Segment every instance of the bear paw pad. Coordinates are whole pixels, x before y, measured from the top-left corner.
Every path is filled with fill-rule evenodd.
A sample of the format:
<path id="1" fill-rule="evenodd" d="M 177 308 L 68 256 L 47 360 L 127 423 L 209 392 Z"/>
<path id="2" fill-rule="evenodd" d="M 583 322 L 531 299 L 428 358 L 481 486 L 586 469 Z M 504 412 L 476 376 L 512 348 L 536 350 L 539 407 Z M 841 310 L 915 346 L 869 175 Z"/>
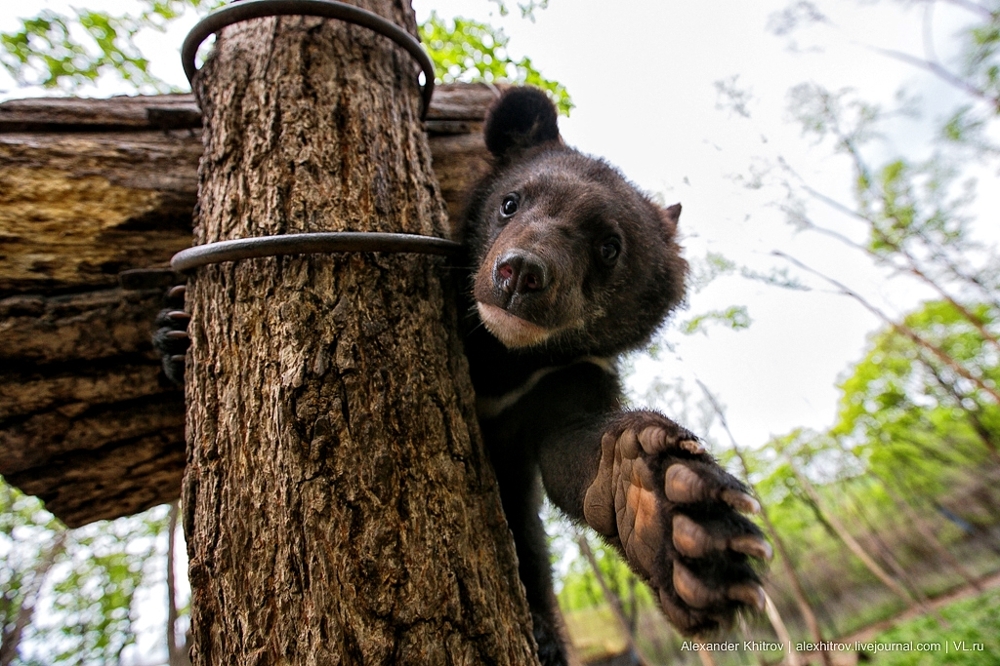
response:
<path id="1" fill-rule="evenodd" d="M 685 633 L 695 634 L 728 624 L 742 606 L 763 610 L 765 597 L 753 564 L 772 558 L 772 550 L 757 527 L 741 514 L 759 512 L 760 504 L 740 482 L 726 472 L 710 457 L 695 436 L 657 413 L 630 413 L 603 434 L 598 471 L 584 498 L 584 516 L 589 525 L 620 547 L 631 566 L 652 585 L 667 616 Z"/>

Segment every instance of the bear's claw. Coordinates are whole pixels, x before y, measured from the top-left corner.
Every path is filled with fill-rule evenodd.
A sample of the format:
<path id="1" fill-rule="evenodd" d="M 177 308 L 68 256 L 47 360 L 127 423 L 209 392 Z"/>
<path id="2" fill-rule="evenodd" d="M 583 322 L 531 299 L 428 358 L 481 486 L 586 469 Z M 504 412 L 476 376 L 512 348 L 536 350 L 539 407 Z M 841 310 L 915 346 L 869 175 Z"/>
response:
<path id="1" fill-rule="evenodd" d="M 186 291 L 185 285 L 179 285 L 170 289 L 166 297 L 168 308 L 158 312 L 155 323 L 156 328 L 152 337 L 153 346 L 160 355 L 164 374 L 173 384 L 182 385 L 186 352 L 191 342 L 189 334 L 186 330 L 191 319 L 191 314 L 179 308 L 183 308 Z"/>
<path id="2" fill-rule="evenodd" d="M 659 426 L 649 426 L 642 430 L 638 435 L 638 439 L 647 454 L 653 455 L 665 452 L 672 446 L 681 448 L 694 455 L 699 455 L 705 453 L 705 449 L 702 446 L 696 439 L 681 439 L 680 441 L 668 442 L 667 430 Z"/>
<path id="3" fill-rule="evenodd" d="M 755 557 L 762 560 L 770 560 L 774 556 L 770 545 L 760 537 L 748 534 L 727 538 L 711 533 L 686 515 L 678 513 L 674 515 L 672 525 L 672 541 L 677 551 L 682 555 L 688 557 L 703 557 L 714 551 L 718 551 L 728 549 Z"/>
<path id="4" fill-rule="evenodd" d="M 700 609 L 706 609 L 718 604 L 727 600 L 737 601 L 758 610 L 764 610 L 765 600 L 764 591 L 759 585 L 742 583 L 733 585 L 724 590 L 712 589 L 708 587 L 686 567 L 679 562 L 674 562 L 673 580 L 674 588 L 680 598 L 693 608 Z"/>

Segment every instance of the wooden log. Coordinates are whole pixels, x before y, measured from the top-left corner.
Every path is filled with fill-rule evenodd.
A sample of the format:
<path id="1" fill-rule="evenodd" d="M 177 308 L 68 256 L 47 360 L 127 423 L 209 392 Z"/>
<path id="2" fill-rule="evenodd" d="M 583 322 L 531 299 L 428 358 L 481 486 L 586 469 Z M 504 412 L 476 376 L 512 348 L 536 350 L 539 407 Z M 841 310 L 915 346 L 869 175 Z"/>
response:
<path id="1" fill-rule="evenodd" d="M 0 473 L 6 474 L 45 464 L 49 460 L 71 451 L 96 449 L 108 443 L 155 432 L 161 428 L 183 426 L 183 397 L 179 391 L 167 389 L 157 382 L 157 369 L 146 366 L 135 366 L 108 373 L 96 374 L 82 381 L 77 378 L 63 378 L 65 382 L 41 380 L 27 384 L 28 388 L 51 389 L 45 398 L 53 398 L 56 389 L 62 389 L 58 404 L 49 404 L 46 409 L 8 419 L 4 425 L 4 442 L 9 452 L 0 463 Z M 111 386 L 121 390 L 112 397 L 108 392 Z M 67 399 L 67 394 L 75 389 L 77 395 Z M 100 402 L 109 398 L 114 401 Z"/>
<path id="2" fill-rule="evenodd" d="M 193 94 L 172 94 L 147 96 L 118 96 L 106 99 L 61 98 L 34 98 L 11 100 L 0 104 L 0 133 L 60 131 L 93 131 L 138 129 L 188 129 L 201 127 L 201 114 Z M 428 133 L 469 133 L 471 125 L 482 122 L 487 108 L 498 96 L 503 86 L 491 86 L 480 84 L 453 84 L 436 87 L 426 121 Z M 471 124 L 462 129 L 462 122 Z"/>
<path id="3" fill-rule="evenodd" d="M 23 294 L 0 300 L 0 374 L 10 372 L 22 365 L 29 366 L 78 363 L 81 370 L 86 370 L 86 361 L 142 353 L 155 362 L 150 337 L 154 316 L 164 305 L 164 289 L 131 291 L 116 288 L 61 295 Z"/>
<path id="4" fill-rule="evenodd" d="M 75 451 L 50 461 L 44 466 L 5 476 L 6 480 L 28 494 L 37 496 L 45 502 L 47 508 L 70 527 L 77 527 L 97 520 L 110 519 L 132 514 L 177 498 L 185 460 L 183 431 L 164 431 L 153 435 L 114 443 L 93 451 Z"/>
<path id="5" fill-rule="evenodd" d="M 197 185 L 196 164 L 202 148 L 199 136 L 187 130 L 171 132 L 0 134 L 0 255 L 5 263 L 0 278 L 0 295 L 39 290 L 116 286 L 120 271 L 166 265 L 171 255 L 190 245 L 191 214 Z"/>
<path id="6" fill-rule="evenodd" d="M 175 94 L 150 96 L 119 96 L 100 100 L 77 98 L 34 98 L 13 100 L 0 104 L 0 132 L 90 131 L 140 129 L 172 129 L 201 127 L 201 113 L 192 94 Z M 173 117 L 171 122 L 163 122 L 165 117 Z"/>
<path id="7" fill-rule="evenodd" d="M 166 265 L 172 255 L 191 244 L 191 214 L 197 194 L 197 166 L 202 150 L 199 114 L 190 94 L 146 97 L 117 97 L 106 100 L 50 99 L 16 100 L 0 104 L 0 257 L 5 263 L 0 275 L 0 296 L 27 291 L 114 286 L 121 271 Z M 435 170 L 452 219 L 460 214 L 465 191 L 485 170 L 486 161 L 480 131 L 485 111 L 496 94 L 487 86 L 440 86 L 430 109 L 427 124 Z"/>
<path id="8" fill-rule="evenodd" d="M 140 364 L 117 358 L 111 361 L 89 366 L 58 365 L 45 368 L 52 373 L 23 373 L 5 372 L 0 390 L 0 406 L 3 410 L 3 417 L 0 423 L 2 440 L 7 450 L 0 464 L 0 474 L 23 469 L 15 461 L 35 454 L 22 452 L 15 446 L 11 433 L 25 420 L 50 412 L 59 412 L 73 418 L 82 415 L 90 406 L 124 403 L 143 397 L 178 391 L 161 381 L 159 363 L 154 361 Z"/>
<path id="9" fill-rule="evenodd" d="M 163 305 L 163 291 L 181 277 L 165 269 L 173 253 L 191 245 L 192 212 L 197 196 L 197 166 L 202 150 L 200 112 L 191 94 L 93 100 L 44 98 L 0 103 L 0 341 L 0 474 L 9 482 L 44 499 L 48 508 L 70 526 L 125 515 L 177 498 L 183 469 L 183 401 L 181 392 L 164 381 L 150 341 L 155 314 Z M 438 86 L 426 122 L 434 169 L 452 221 L 460 214 L 468 188 L 488 167 L 481 132 L 485 112 L 498 92 L 484 85 Z"/>

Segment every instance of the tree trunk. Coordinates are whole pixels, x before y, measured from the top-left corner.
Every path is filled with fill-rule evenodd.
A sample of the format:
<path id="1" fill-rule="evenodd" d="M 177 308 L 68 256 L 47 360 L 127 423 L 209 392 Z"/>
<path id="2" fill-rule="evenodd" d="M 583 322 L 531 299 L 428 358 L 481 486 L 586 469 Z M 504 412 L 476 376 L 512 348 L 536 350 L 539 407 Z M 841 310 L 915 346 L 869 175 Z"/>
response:
<path id="1" fill-rule="evenodd" d="M 425 255 L 352 254 L 246 260 L 201 268 L 188 286 L 192 341 L 187 373 L 189 464 L 182 490 L 192 589 L 193 664 L 529 664 L 535 660 L 527 607 L 517 577 L 514 553 L 475 420 L 470 383 L 455 326 L 456 314 L 442 261 Z M 400 48 L 363 28 L 305 16 L 249 21 L 224 30 L 196 85 L 205 120 L 196 242 L 281 233 L 346 230 L 444 235 L 445 212 L 430 170 L 430 154 L 417 117 L 419 103 L 413 63 Z M 400 0 L 356 2 L 415 32 L 412 11 Z"/>
<path id="2" fill-rule="evenodd" d="M 802 474 L 790 457 L 786 457 L 789 467 L 798 482 L 800 487 L 816 509 L 835 532 L 838 537 L 872 574 L 904 601 L 909 606 L 918 603 L 903 587 L 900 583 L 881 567 L 868 553 L 847 529 L 834 512 L 824 510 L 821 497 L 809 480 Z"/>

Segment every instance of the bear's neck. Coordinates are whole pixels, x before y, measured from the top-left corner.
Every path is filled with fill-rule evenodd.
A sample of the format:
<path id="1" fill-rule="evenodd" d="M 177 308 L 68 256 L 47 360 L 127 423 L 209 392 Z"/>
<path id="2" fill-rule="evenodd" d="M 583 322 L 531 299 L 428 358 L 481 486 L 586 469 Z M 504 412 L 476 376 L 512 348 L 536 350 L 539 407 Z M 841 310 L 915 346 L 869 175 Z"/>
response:
<path id="1" fill-rule="evenodd" d="M 601 366 L 609 372 L 615 372 L 615 359 L 611 357 L 602 357 L 575 350 L 561 351 L 557 349 L 525 350 L 509 350 L 481 326 L 466 334 L 465 349 L 469 361 L 471 378 L 479 400 L 499 400 L 504 402 L 516 400 L 517 396 L 530 390 L 531 386 L 549 373 L 579 362 L 588 362 Z"/>

